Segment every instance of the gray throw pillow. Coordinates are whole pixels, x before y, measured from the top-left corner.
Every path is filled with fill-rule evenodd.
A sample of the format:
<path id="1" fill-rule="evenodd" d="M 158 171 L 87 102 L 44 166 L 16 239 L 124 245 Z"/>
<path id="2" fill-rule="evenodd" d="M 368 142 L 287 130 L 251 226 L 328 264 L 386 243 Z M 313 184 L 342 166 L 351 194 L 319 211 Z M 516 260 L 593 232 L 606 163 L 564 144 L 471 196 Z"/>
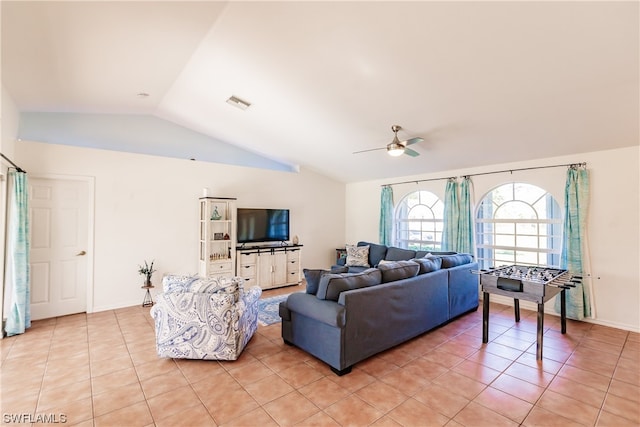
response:
<path id="1" fill-rule="evenodd" d="M 338 301 L 340 293 L 344 291 L 377 285 L 381 283 L 381 273 L 379 269 L 372 268 L 359 273 L 326 274 L 322 275 L 316 297 L 323 300 L 327 300 Z"/>
<path id="2" fill-rule="evenodd" d="M 418 274 L 423 274 L 439 270 L 442 265 L 442 259 L 439 257 L 429 256 L 431 257 L 416 258 L 411 261 L 415 262 L 420 265 L 420 269 Z"/>
<path id="3" fill-rule="evenodd" d="M 420 268 L 419 264 L 409 260 L 404 261 L 388 261 L 379 263 L 378 268 L 381 272 L 382 278 L 382 283 L 385 283 L 400 280 L 416 276 Z"/>
<path id="4" fill-rule="evenodd" d="M 385 259 L 388 260 L 393 261 L 408 260 L 412 259 L 416 257 L 416 251 L 394 247 L 389 247 L 386 252 Z"/>
<path id="5" fill-rule="evenodd" d="M 449 255 L 439 256 L 442 260 L 442 268 L 450 268 L 466 264 L 473 262 L 473 256 L 470 254 L 461 253 L 454 255 Z"/>
<path id="6" fill-rule="evenodd" d="M 322 269 L 303 269 L 303 273 L 305 278 L 306 284 L 306 293 L 316 295 L 319 285 L 320 279 L 324 274 L 333 273 L 344 273 L 348 272 L 348 267 L 332 267 L 331 271 Z"/>

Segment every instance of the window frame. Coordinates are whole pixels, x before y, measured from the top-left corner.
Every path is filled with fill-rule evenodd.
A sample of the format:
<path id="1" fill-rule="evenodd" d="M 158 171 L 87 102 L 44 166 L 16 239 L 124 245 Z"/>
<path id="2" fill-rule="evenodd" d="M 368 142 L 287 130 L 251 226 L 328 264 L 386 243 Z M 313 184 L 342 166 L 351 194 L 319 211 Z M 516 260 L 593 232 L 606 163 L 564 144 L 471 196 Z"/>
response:
<path id="1" fill-rule="evenodd" d="M 421 189 L 413 191 L 407 194 L 398 202 L 394 208 L 394 245 L 400 248 L 421 251 L 441 251 L 442 235 L 444 224 L 443 214 L 444 210 L 444 202 L 434 193 L 428 190 Z M 431 214 L 431 218 L 409 218 L 410 212 L 417 207 L 425 207 Z M 432 233 L 433 240 L 414 239 L 410 237 L 411 232 L 419 232 L 423 238 L 424 233 Z M 416 194 L 418 195 L 418 202 L 413 206 L 409 207 L 407 201 Z M 428 197 L 434 199 L 430 204 L 423 203 L 423 197 Z M 411 227 L 412 224 L 420 224 L 419 227 Z M 439 210 L 442 214 L 439 219 L 437 213 Z M 436 208 L 439 203 L 440 207 Z M 419 228 L 419 231 L 414 229 Z"/>
<path id="2" fill-rule="evenodd" d="M 490 190 L 479 200 L 474 217 L 474 223 L 476 242 L 476 258 L 481 269 L 485 269 L 505 265 L 513 264 L 539 266 L 549 266 L 559 268 L 562 242 L 562 234 L 563 222 L 562 211 L 559 204 L 550 192 L 539 186 L 525 182 L 512 182 L 499 185 Z M 530 210 L 535 213 L 535 218 L 495 218 L 495 214 L 507 204 L 513 202 L 527 205 Z M 517 186 L 530 186 L 541 191 L 541 195 L 532 201 L 524 200 L 516 195 Z M 511 199 L 505 200 L 499 203 L 492 199 L 486 199 L 496 191 L 510 185 Z M 502 236 L 513 236 L 513 245 L 496 244 L 496 238 Z M 519 230 L 518 224 L 531 224 L 535 226 L 536 233 L 525 233 Z M 524 238 L 533 239 L 537 242 L 536 246 L 522 246 L 517 244 Z M 513 224 L 513 233 L 498 232 L 497 228 L 508 224 Z M 487 210 L 486 200 L 491 203 L 491 218 L 480 217 Z M 544 198 L 544 212 L 534 206 Z M 522 259 L 530 256 L 535 253 L 536 263 Z M 502 250 L 502 256 L 496 254 Z"/>

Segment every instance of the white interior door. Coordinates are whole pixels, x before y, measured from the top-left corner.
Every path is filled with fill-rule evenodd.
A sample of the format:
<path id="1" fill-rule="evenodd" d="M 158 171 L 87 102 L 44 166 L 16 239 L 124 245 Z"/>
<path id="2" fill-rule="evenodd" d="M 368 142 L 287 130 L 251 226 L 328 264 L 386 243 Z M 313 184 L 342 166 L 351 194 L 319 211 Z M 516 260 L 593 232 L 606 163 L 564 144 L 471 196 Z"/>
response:
<path id="1" fill-rule="evenodd" d="M 83 312 L 87 311 L 87 299 L 88 275 L 89 213 L 90 187 L 87 181 L 68 179 L 30 178 L 29 186 L 30 241 L 31 247 L 30 257 L 31 289 L 31 315 L 34 320 Z"/>

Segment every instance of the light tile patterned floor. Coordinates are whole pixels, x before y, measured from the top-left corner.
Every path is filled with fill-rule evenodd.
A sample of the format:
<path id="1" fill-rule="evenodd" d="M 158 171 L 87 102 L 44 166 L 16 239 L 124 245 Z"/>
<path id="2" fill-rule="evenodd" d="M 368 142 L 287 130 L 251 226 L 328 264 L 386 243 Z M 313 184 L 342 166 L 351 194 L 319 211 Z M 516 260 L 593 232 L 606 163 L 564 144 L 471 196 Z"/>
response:
<path id="1" fill-rule="evenodd" d="M 559 318 L 547 315 L 543 362 L 535 361 L 536 313 L 523 310 L 521 323 L 514 324 L 512 307 L 491 304 L 490 343 L 482 345 L 481 310 L 470 314 L 356 365 L 351 374 L 338 378 L 326 365 L 298 349 L 282 344 L 279 325 L 261 326 L 238 361 L 228 362 L 159 359 L 155 354 L 153 325 L 147 308 L 134 307 L 86 315 L 82 314 L 38 321 L 25 334 L 0 340 L 2 424 L 16 424 L 19 419 L 39 425 L 44 421 L 86 426 L 274 426 L 278 425 L 425 426 L 574 426 L 638 426 L 640 422 L 640 334 L 569 320 L 567 335 L 559 334 Z M 264 297 L 299 289 L 288 288 L 264 293 Z"/>

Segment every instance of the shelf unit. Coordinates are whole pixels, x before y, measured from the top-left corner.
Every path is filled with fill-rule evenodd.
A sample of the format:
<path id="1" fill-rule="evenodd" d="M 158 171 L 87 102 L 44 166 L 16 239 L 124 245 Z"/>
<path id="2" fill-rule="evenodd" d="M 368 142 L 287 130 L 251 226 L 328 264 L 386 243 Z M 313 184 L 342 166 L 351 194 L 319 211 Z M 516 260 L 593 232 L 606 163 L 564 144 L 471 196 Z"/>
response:
<path id="1" fill-rule="evenodd" d="M 236 253 L 236 198 L 229 198 L 204 197 L 199 199 L 200 204 L 199 225 L 199 275 L 203 277 L 230 277 L 235 275 Z"/>

